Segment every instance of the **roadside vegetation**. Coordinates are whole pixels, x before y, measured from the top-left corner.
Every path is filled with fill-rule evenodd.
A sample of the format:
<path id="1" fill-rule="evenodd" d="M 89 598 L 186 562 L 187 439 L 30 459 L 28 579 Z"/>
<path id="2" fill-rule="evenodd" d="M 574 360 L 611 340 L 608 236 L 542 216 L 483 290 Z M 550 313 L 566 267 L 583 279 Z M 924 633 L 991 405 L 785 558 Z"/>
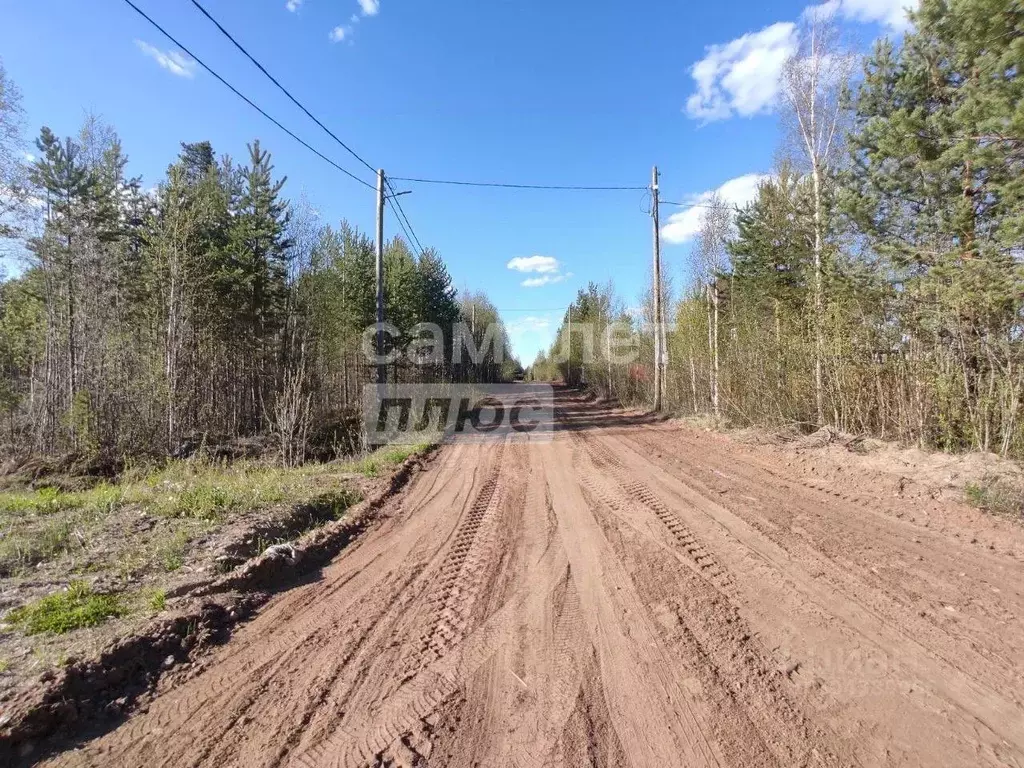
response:
<path id="1" fill-rule="evenodd" d="M 989 452 L 1024 459 L 1024 271 L 1020 265 L 1024 234 L 1024 80 L 1021 76 L 1021 9 L 999 0 L 923 0 L 902 40 L 880 40 L 866 56 L 846 48 L 826 18 L 809 18 L 803 46 L 786 65 L 780 88 L 783 136 L 778 167 L 760 182 L 754 200 L 737 210 L 719 197 L 704 200 L 686 282 L 668 300 L 666 408 L 680 414 L 708 415 L 720 425 L 796 425 L 807 433 L 825 427 L 928 449 Z M 529 373 L 535 379 L 561 378 L 635 405 L 652 402 L 653 314 L 649 301 L 636 314 L 609 284 L 579 291 L 550 350 L 538 358 Z M 624 365 L 608 360 L 605 338 L 609 324 L 620 323 L 640 348 L 638 360 Z M 970 492 L 982 505 L 1002 507 L 999 491 L 981 488 Z M 590 323 L 590 339 L 577 331 Z"/>
<path id="2" fill-rule="evenodd" d="M 1024 490 L 1018 484 L 1001 477 L 985 476 L 979 480 L 970 482 L 965 486 L 965 498 L 970 505 L 1002 517 L 1019 522 L 1024 522 Z"/>
<path id="3" fill-rule="evenodd" d="M 218 154 L 209 142 L 184 143 L 162 178 L 145 180 L 127 174 L 128 155 L 114 128 L 91 115 L 72 136 L 42 126 L 31 144 L 18 89 L 0 65 L 0 248 L 20 256 L 11 275 L 0 274 L 0 465 L 10 457 L 65 457 L 86 471 L 111 475 L 129 462 L 188 457 L 202 449 L 215 458 L 275 457 L 286 467 L 360 454 L 362 386 L 374 380 L 361 337 L 375 321 L 375 248 L 372 240 L 346 222 L 322 223 L 307 202 L 289 200 L 268 150 L 258 141 L 232 149 L 242 160 Z M 385 315 L 396 330 L 381 353 L 402 352 L 386 367 L 389 382 L 489 382 L 509 379 L 521 368 L 508 354 L 509 336 L 494 305 L 485 294 L 456 290 L 440 253 L 396 237 L 383 245 L 387 285 Z M 213 496 L 176 496 L 177 515 L 202 517 L 232 503 Z M 454 362 L 452 351 L 459 346 L 483 351 L 480 356 Z M 421 348 L 420 323 L 441 329 Z M 411 363 L 409 350 L 423 351 L 424 366 Z"/>
<path id="4" fill-rule="evenodd" d="M 325 470 L 316 464 L 288 469 L 249 461 L 226 464 L 201 461 L 182 461 L 148 472 L 130 470 L 116 482 L 104 482 L 82 491 L 63 491 L 54 487 L 0 492 L 0 575 L 17 575 L 42 563 L 60 560 L 76 572 L 86 572 L 112 565 L 127 573 L 156 565 L 169 572 L 179 569 L 190 541 L 227 521 L 232 515 L 280 504 L 298 504 L 347 490 L 344 474 Z M 144 549 L 132 547 L 121 550 L 112 534 L 130 515 L 140 531 L 153 534 Z"/>
<path id="5" fill-rule="evenodd" d="M 196 457 L 155 466 L 130 468 L 117 477 L 74 490 L 64 489 L 71 481 L 86 482 L 84 478 L 53 477 L 54 484 L 0 490 L 0 575 L 5 586 L 0 611 L 0 691 L 41 669 L 87 651 L 166 610 L 170 599 L 191 584 L 225 574 L 274 545 L 294 541 L 307 532 L 345 516 L 349 509 L 408 457 L 426 449 L 426 445 L 386 448 L 344 461 L 288 467 L 254 460 L 227 461 Z"/>
<path id="6" fill-rule="evenodd" d="M 126 611 L 122 598 L 116 595 L 95 594 L 84 581 L 74 581 L 64 590 L 48 596 L 11 611 L 5 616 L 5 621 L 30 635 L 42 633 L 62 634 L 72 630 L 95 626 L 112 617 L 122 615 Z"/>

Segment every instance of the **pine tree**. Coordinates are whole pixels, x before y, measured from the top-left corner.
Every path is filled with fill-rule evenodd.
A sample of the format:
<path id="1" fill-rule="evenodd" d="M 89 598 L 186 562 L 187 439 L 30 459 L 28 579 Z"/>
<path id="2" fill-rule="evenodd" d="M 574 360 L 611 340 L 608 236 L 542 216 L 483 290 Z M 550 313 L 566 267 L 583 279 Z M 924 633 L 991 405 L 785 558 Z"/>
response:
<path id="1" fill-rule="evenodd" d="M 913 18 L 916 26 L 898 50 L 886 40 L 878 44 L 865 66 L 865 79 L 854 98 L 856 129 L 851 139 L 853 165 L 844 206 L 876 251 L 890 261 L 899 292 L 908 338 L 902 349 L 914 371 L 914 386 L 918 394 L 917 433 L 921 443 L 948 439 L 950 410 L 957 407 L 957 379 L 974 446 L 991 449 L 996 432 L 1000 434 L 1000 451 L 1008 451 L 1021 391 L 1020 303 L 1024 282 L 1014 254 L 1022 242 L 1024 142 L 1021 138 L 1023 86 L 1018 75 L 1024 54 L 1021 38 L 1024 10 L 988 0 L 924 0 Z M 927 402 L 934 397 L 944 400 L 945 427 L 927 418 Z M 997 376 L 1004 384 L 993 388 Z"/>
<path id="2" fill-rule="evenodd" d="M 251 431 L 258 429 L 266 406 L 265 393 L 272 384 L 269 368 L 279 347 L 274 343 L 284 324 L 288 286 L 290 240 L 287 233 L 290 216 L 288 202 L 279 196 L 287 179 L 274 180 L 270 156 L 256 139 L 249 147 L 249 165 L 242 170 L 242 189 L 231 225 L 227 252 L 219 277 L 219 286 L 232 318 L 231 336 L 234 341 L 233 358 L 247 373 L 247 385 L 244 394 L 244 430 Z"/>
<path id="3" fill-rule="evenodd" d="M 36 144 L 41 156 L 31 169 L 30 180 L 45 197 L 47 208 L 46 228 L 42 236 L 31 241 L 30 248 L 52 277 L 48 290 L 51 296 L 62 295 L 63 324 L 57 314 L 57 302 L 47 302 L 50 315 L 48 327 L 53 330 L 64 324 L 64 343 L 66 379 L 66 399 L 62 406 L 56 399 L 56 390 L 48 390 L 52 399 L 48 410 L 51 422 L 50 431 L 55 429 L 58 409 L 68 410 L 74 405 L 78 390 L 77 276 L 81 254 L 76 250 L 85 225 L 84 217 L 89 208 L 93 182 L 88 170 L 80 160 L 80 146 L 69 137 L 62 143 L 48 127 L 43 127 Z M 47 382 L 55 384 L 57 359 L 54 353 L 47 357 Z"/>

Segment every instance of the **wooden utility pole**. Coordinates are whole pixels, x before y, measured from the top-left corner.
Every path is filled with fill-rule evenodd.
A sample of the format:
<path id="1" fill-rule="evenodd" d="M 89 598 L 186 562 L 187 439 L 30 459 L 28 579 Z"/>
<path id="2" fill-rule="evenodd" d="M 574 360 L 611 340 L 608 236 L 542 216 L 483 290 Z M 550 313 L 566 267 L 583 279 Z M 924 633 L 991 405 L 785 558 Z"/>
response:
<path id="1" fill-rule="evenodd" d="M 653 302 L 654 332 L 654 402 L 653 407 L 655 411 L 661 411 L 663 404 L 663 383 L 662 374 L 663 370 L 662 361 L 663 356 L 662 321 L 663 317 L 660 255 L 659 181 L 659 175 L 657 166 L 653 166 L 651 183 L 653 230 Z"/>
<path id="2" fill-rule="evenodd" d="M 612 328 L 610 316 L 609 317 L 609 321 L 606 327 L 606 352 L 608 388 L 609 397 L 613 394 L 612 376 L 612 362 L 610 348 L 610 340 Z"/>
<path id="3" fill-rule="evenodd" d="M 376 353 L 378 357 L 383 356 L 384 352 L 384 332 L 383 328 L 384 318 L 384 246 L 383 241 L 385 190 L 385 176 L 383 170 L 378 170 L 377 175 L 376 245 L 376 262 L 375 266 L 376 284 L 376 321 L 377 325 L 376 340 Z M 386 383 L 387 372 L 386 364 L 379 362 L 376 371 L 376 383 L 381 385 Z"/>
<path id="4" fill-rule="evenodd" d="M 567 342 L 568 351 L 567 358 L 567 383 L 571 385 L 571 367 L 572 345 L 572 318 L 571 313 L 572 305 L 570 305 L 568 311 L 568 319 Z"/>

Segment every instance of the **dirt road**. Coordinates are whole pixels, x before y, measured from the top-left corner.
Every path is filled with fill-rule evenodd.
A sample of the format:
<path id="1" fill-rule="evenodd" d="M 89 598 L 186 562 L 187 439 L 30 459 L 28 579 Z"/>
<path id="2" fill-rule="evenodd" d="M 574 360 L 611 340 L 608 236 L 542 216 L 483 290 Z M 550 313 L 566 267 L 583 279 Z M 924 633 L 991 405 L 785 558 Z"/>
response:
<path id="1" fill-rule="evenodd" d="M 281 594 L 210 658 L 202 672 L 160 697 L 117 729 L 54 759 L 52 764 L 150 766 L 577 766 L 1024 765 L 1024 574 L 1020 535 L 994 522 L 960 530 L 937 502 L 900 500 L 852 471 L 845 482 L 825 486 L 726 438 L 631 416 L 558 393 L 561 429 L 548 444 L 453 445 L 440 449 L 370 531 L 324 571 L 320 579 Z M 924 522 L 945 514 L 942 531 Z"/>

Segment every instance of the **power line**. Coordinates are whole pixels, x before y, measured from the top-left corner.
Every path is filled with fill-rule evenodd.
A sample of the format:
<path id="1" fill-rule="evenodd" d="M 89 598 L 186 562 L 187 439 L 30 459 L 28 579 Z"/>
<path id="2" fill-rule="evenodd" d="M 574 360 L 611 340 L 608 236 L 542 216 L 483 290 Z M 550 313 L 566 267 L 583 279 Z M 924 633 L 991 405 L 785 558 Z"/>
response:
<path id="1" fill-rule="evenodd" d="M 325 132 L 356 159 L 373 173 L 377 172 L 371 165 L 329 129 L 300 102 L 256 59 L 196 0 L 192 0 L 193 5 L 211 22 L 215 25 L 220 32 L 241 52 L 284 94 Z"/>
<path id="2" fill-rule="evenodd" d="M 369 170 L 375 173 L 375 168 L 343 141 L 297 99 L 219 22 L 212 16 L 198 0 L 191 0 L 192 4 L 255 66 L 290 100 L 334 140 Z M 397 177 L 392 177 L 397 181 L 430 184 L 442 184 L 464 186 L 567 191 L 642 191 L 647 187 L 627 186 L 548 185 L 501 183 Z M 405 216 L 400 204 L 395 200 L 395 207 Z M 394 192 L 390 179 L 386 179 L 387 186 Z M 406 216 L 406 223 L 411 231 L 413 226 Z"/>
<path id="3" fill-rule="evenodd" d="M 395 207 L 394 202 L 391 198 L 386 198 L 387 202 L 391 203 L 392 207 L 396 214 L 396 218 L 411 247 L 414 245 L 411 234 L 402 219 L 398 214 L 397 208 Z"/>
<path id="4" fill-rule="evenodd" d="M 425 250 L 412 229 L 411 224 L 395 198 L 389 195 L 386 199 L 391 205 L 397 220 L 410 246 L 418 249 L 420 257 Z"/>
<path id="5" fill-rule="evenodd" d="M 165 37 L 194 60 L 216 79 L 264 117 L 296 141 L 330 165 L 350 178 L 371 189 L 376 188 L 339 165 L 302 139 L 265 111 L 228 82 L 184 45 L 180 42 L 130 0 L 123 1 L 154 27 Z"/>
<path id="6" fill-rule="evenodd" d="M 404 220 L 404 225 L 407 225 L 408 229 L 407 235 L 411 238 L 410 245 L 414 243 L 419 250 L 421 257 L 425 250 L 415 233 L 414 229 L 403 209 L 399 200 L 399 196 L 391 183 L 390 179 L 385 175 L 384 179 L 386 185 L 391 192 L 389 199 L 399 219 L 400 223 Z"/>
<path id="7" fill-rule="evenodd" d="M 198 0 L 192 0 L 192 4 L 264 75 L 291 101 L 337 143 L 372 172 L 376 173 L 375 168 L 343 141 L 285 88 L 229 31 L 208 12 Z M 398 222 L 410 245 L 414 245 L 421 255 L 425 250 L 400 202 L 396 191 L 386 175 L 385 183 L 392 194 L 387 198 L 396 214 Z"/>
<path id="8" fill-rule="evenodd" d="M 659 200 L 660 205 L 668 205 L 686 208 L 702 208 L 714 210 L 727 210 L 731 211 L 738 206 L 722 205 L 716 205 L 704 203 L 683 203 L 664 200 Z"/>
<path id="9" fill-rule="evenodd" d="M 519 189 L 567 191 L 645 191 L 649 187 L 637 186 L 597 186 L 521 184 L 490 182 L 480 182 L 456 180 L 432 179 L 405 177 L 390 177 L 395 181 L 402 181 L 412 183 L 480 187 Z"/>

